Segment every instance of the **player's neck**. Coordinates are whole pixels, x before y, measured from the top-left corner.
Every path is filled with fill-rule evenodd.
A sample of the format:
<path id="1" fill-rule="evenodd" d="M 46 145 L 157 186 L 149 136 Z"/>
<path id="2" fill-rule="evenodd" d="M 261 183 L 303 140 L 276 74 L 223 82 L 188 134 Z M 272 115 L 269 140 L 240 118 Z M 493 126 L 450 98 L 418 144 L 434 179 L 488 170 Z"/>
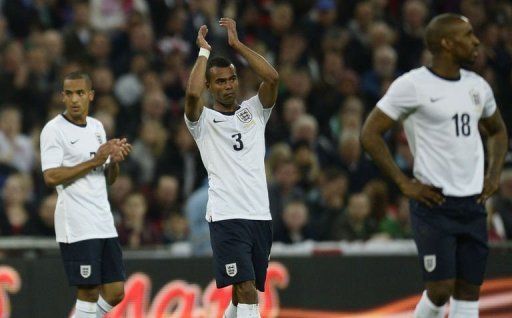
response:
<path id="1" fill-rule="evenodd" d="M 71 116 L 66 112 L 62 113 L 62 115 L 70 122 L 77 125 L 85 125 L 87 121 L 86 120 L 87 115 L 83 115 L 78 118 L 75 118 Z"/>
<path id="2" fill-rule="evenodd" d="M 225 105 L 218 102 L 215 102 L 213 106 L 213 109 L 219 112 L 224 113 L 232 113 L 236 111 L 239 107 L 236 103 L 234 103 L 230 105 Z"/>
<path id="3" fill-rule="evenodd" d="M 460 79 L 460 65 L 450 60 L 444 59 L 445 58 L 434 57 L 432 65 L 428 68 L 432 71 L 437 75 L 443 78 L 452 79 Z"/>

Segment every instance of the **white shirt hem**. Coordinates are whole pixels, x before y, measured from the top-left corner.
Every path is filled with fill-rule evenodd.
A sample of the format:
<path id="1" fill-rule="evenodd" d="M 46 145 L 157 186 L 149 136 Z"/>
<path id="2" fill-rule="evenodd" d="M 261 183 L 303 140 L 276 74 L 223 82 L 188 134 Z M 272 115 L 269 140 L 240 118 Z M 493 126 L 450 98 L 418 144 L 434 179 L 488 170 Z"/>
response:
<path id="1" fill-rule="evenodd" d="M 60 243 L 73 243 L 86 240 L 93 239 L 102 239 L 118 237 L 118 233 L 108 233 L 110 234 L 96 235 L 87 235 L 72 239 L 68 239 L 60 237 L 56 237 L 56 241 Z"/>

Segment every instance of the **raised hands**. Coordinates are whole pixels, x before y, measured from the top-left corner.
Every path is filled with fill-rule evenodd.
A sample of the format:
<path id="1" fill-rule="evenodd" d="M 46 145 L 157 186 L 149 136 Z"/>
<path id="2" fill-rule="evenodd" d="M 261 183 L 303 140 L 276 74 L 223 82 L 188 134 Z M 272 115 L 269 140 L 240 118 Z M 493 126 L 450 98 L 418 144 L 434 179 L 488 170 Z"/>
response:
<path id="1" fill-rule="evenodd" d="M 199 48 L 203 48 L 208 50 L 211 51 L 211 47 L 205 38 L 208 32 L 208 29 L 206 25 L 202 25 L 199 30 L 198 33 L 197 40 L 196 38 L 196 43 Z"/>
<path id="2" fill-rule="evenodd" d="M 232 47 L 234 47 L 240 43 L 237 32 L 236 27 L 236 23 L 233 19 L 229 18 L 221 18 L 219 22 L 220 26 L 226 28 L 228 36 L 228 44 Z"/>

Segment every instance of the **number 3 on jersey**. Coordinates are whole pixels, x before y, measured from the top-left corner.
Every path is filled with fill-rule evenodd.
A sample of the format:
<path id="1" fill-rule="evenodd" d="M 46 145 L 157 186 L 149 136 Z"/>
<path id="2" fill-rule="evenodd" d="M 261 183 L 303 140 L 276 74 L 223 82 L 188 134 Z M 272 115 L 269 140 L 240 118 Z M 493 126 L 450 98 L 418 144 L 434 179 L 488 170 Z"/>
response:
<path id="1" fill-rule="evenodd" d="M 235 151 L 239 151 L 243 149 L 244 145 L 241 138 L 242 137 L 241 133 L 236 133 L 238 134 L 234 134 L 230 137 L 234 138 L 235 144 L 234 143 L 233 147 Z"/>
<path id="2" fill-rule="evenodd" d="M 452 118 L 454 120 L 455 124 L 455 133 L 458 138 L 461 134 L 466 137 L 469 136 L 471 132 L 469 122 L 470 124 L 470 115 L 466 113 L 464 113 L 459 116 L 459 114 L 455 114 Z"/>

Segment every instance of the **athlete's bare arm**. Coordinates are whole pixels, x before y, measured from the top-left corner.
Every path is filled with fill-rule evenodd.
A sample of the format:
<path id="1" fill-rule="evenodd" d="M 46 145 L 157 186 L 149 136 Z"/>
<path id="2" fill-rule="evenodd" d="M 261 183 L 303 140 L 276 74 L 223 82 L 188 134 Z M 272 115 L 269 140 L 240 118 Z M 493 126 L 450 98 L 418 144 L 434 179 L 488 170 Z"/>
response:
<path id="1" fill-rule="evenodd" d="M 405 196 L 414 199 L 423 203 L 430 207 L 436 204 L 440 204 L 445 200 L 439 189 L 432 186 L 422 184 L 416 180 L 411 179 L 404 174 L 395 163 L 382 135 L 395 125 L 395 121 L 379 109 L 375 107 L 366 120 L 363 127 L 361 135 L 361 143 L 368 154 L 372 157 L 374 161 L 379 167 L 400 189 Z"/>
<path id="2" fill-rule="evenodd" d="M 43 172 L 44 180 L 47 185 L 53 187 L 71 182 L 85 175 L 95 168 L 104 164 L 111 152 L 112 148 L 112 142 L 108 142 L 101 145 L 98 149 L 94 157 L 89 160 L 74 166 L 70 167 L 60 167 L 48 169 Z"/>
<path id="3" fill-rule="evenodd" d="M 488 165 L 485 177 L 483 190 L 478 200 L 480 204 L 484 202 L 499 188 L 499 181 L 507 150 L 507 143 L 508 141 L 507 130 L 500 112 L 497 108 L 493 115 L 487 118 L 480 119 L 480 123 L 486 131 L 487 139 L 487 159 Z"/>
<path id="4" fill-rule="evenodd" d="M 201 97 L 203 91 L 205 87 L 205 74 L 207 63 L 207 58 L 199 55 L 192 69 L 187 86 L 185 100 L 185 112 L 187 119 L 194 122 L 199 119 L 203 108 L 203 104 Z M 200 27 L 196 41 L 198 47 L 211 51 L 211 47 L 205 39 L 205 37 L 208 31 L 207 27 L 204 25 Z"/>
<path id="5" fill-rule="evenodd" d="M 272 65 L 266 61 L 263 57 L 242 43 L 238 38 L 235 21 L 229 18 L 220 18 L 220 25 L 227 29 L 229 45 L 234 48 L 237 52 L 245 58 L 250 66 L 263 81 L 259 88 L 258 94 L 264 108 L 272 107 L 276 103 L 279 80 L 279 75 Z"/>
<path id="6" fill-rule="evenodd" d="M 108 185 L 112 185 L 115 181 L 119 173 L 119 162 L 123 161 L 126 157 L 131 152 L 132 148 L 131 144 L 129 144 L 125 138 L 121 139 L 113 139 L 113 148 L 111 151 L 111 162 L 107 166 L 105 173 L 106 179 Z"/>

